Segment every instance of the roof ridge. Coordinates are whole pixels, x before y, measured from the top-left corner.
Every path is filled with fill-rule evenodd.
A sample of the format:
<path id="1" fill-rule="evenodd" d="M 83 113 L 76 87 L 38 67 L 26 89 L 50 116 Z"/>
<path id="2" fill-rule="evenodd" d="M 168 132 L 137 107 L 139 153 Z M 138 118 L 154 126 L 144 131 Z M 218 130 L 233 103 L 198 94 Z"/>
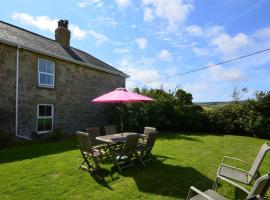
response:
<path id="1" fill-rule="evenodd" d="M 18 29 L 22 30 L 35 35 L 46 39 L 51 40 L 51 41 L 56 42 L 56 40 L 50 38 L 34 32 L 28 30 L 18 26 L 5 22 L 1 20 L 0 19 L 0 23 L 7 24 L 5 25 L 11 26 Z"/>

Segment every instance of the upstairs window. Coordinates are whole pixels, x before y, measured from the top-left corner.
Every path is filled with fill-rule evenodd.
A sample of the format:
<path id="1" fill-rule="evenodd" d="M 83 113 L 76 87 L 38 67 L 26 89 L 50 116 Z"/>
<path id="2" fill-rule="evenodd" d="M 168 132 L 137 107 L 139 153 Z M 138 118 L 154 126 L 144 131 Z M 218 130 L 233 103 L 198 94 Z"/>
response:
<path id="1" fill-rule="evenodd" d="M 53 118 L 54 110 L 53 105 L 49 104 L 39 104 L 37 108 L 37 132 L 40 133 L 45 133 L 53 130 Z"/>
<path id="2" fill-rule="evenodd" d="M 54 88 L 55 70 L 55 63 L 51 61 L 43 59 L 38 59 L 38 84 L 39 86 L 44 87 Z"/>

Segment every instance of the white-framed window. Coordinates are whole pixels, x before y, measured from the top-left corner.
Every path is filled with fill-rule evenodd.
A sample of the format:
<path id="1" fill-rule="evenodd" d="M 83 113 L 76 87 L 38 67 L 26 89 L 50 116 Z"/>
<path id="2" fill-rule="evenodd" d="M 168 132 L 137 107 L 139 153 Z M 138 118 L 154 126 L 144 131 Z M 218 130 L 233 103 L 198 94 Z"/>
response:
<path id="1" fill-rule="evenodd" d="M 38 85 L 42 87 L 45 87 L 54 88 L 55 76 L 55 63 L 51 61 L 39 58 L 38 61 Z"/>
<path id="2" fill-rule="evenodd" d="M 51 104 L 38 104 L 37 107 L 37 133 L 45 133 L 53 130 L 53 124 L 54 110 L 54 106 Z"/>

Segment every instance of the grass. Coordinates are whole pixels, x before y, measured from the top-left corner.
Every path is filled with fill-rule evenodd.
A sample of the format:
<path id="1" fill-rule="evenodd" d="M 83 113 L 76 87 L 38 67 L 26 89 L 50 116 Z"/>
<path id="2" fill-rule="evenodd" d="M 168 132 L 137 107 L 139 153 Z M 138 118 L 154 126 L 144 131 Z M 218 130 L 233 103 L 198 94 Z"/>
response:
<path id="1" fill-rule="evenodd" d="M 235 156 L 244 159 L 251 164 L 261 145 L 265 140 L 248 137 L 227 135 L 223 136 L 188 134 L 179 134 L 161 133 L 153 151 L 157 158 L 145 167 L 141 166 L 140 163 L 136 163 L 136 167 L 127 169 L 120 175 L 112 164 L 101 165 L 103 169 L 99 174 L 99 178 L 90 176 L 86 171 L 77 169 L 81 159 L 75 140 L 71 139 L 55 143 L 34 143 L 6 149 L 0 151 L 0 199 L 109 199 L 185 199 L 189 188 L 192 185 L 202 190 L 211 188 L 217 168 L 222 159 L 223 155 Z M 222 194 L 231 199 L 239 199 L 243 194 L 234 188 L 226 184 L 222 183 L 218 190 Z M 270 156 L 268 155 L 260 170 L 262 174 L 266 173 L 270 165 Z M 100 179 L 102 176 L 104 180 Z"/>

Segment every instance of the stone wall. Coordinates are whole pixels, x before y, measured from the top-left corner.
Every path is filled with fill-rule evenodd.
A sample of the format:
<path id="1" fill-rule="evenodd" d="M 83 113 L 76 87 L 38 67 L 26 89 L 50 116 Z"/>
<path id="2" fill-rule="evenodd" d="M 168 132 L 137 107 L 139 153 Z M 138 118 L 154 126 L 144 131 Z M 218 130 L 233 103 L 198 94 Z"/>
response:
<path id="1" fill-rule="evenodd" d="M 5 130 L 10 132 L 14 132 L 15 130 L 15 97 L 16 75 L 16 48 L 14 47 L 4 45 L 0 44 L 0 130 Z"/>
<path id="2" fill-rule="evenodd" d="M 91 104 L 90 100 L 100 95 L 116 88 L 125 86 L 125 78 L 96 70 L 86 67 L 42 55 L 21 49 L 20 52 L 20 67 L 19 90 L 19 134 L 23 136 L 29 136 L 36 130 L 37 116 L 37 104 L 54 104 L 54 128 L 63 130 L 66 133 L 70 134 L 77 130 L 82 130 L 90 126 L 103 126 L 106 122 L 106 117 L 103 112 L 105 105 L 99 105 Z M 53 89 L 38 87 L 38 58 L 46 59 L 55 62 L 55 88 Z M 14 66 L 14 69 L 9 69 L 13 72 L 12 77 L 15 77 L 14 72 L 16 60 L 16 47 L 7 59 L 14 62 L 8 61 L 10 66 Z M 14 84 L 9 86 L 11 91 L 13 91 L 10 97 L 13 101 L 10 106 L 14 109 L 15 101 L 15 90 L 14 79 L 8 76 L 8 80 Z M 3 94 L 7 93 L 7 88 L 5 90 Z M 0 100 L 1 104 L 4 100 Z"/>

